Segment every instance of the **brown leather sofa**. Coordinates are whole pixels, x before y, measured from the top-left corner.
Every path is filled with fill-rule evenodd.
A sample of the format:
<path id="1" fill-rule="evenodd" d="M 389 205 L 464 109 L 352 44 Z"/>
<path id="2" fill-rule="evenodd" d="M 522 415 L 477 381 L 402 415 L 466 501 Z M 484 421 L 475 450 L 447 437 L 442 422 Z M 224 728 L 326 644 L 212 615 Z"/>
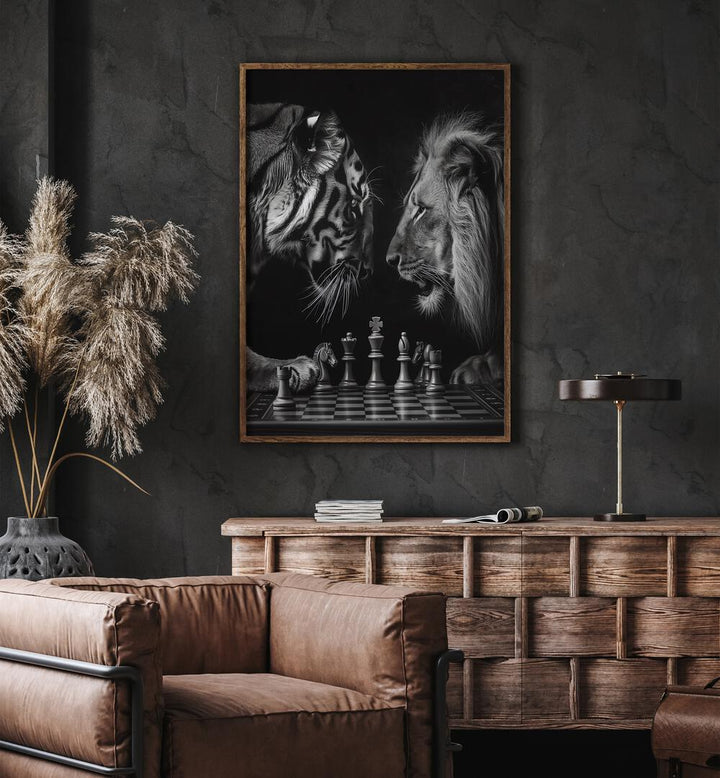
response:
<path id="1" fill-rule="evenodd" d="M 431 778 L 445 772 L 445 732 L 433 732 L 434 663 L 446 650 L 445 597 L 396 587 L 342 583 L 296 574 L 276 574 L 262 577 L 206 577 L 153 580 L 94 578 L 56 579 L 50 582 L 0 581 L 0 777 L 5 778 L 87 778 L 98 764 L 105 774 L 127 774 L 153 778 Z"/>

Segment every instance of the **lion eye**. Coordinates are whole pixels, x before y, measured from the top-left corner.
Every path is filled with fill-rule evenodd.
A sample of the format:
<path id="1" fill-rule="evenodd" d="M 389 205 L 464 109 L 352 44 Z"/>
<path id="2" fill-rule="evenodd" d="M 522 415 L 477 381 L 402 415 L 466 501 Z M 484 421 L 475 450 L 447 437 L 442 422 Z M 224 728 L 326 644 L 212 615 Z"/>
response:
<path id="1" fill-rule="evenodd" d="M 418 205 L 412 218 L 413 222 L 417 222 L 425 213 L 427 209 L 423 206 Z"/>

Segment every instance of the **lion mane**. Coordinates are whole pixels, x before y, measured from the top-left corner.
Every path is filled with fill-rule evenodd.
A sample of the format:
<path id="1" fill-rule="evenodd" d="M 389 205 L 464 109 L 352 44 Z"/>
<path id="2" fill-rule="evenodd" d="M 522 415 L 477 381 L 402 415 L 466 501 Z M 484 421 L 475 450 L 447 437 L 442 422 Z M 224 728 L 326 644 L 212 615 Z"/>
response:
<path id="1" fill-rule="evenodd" d="M 446 198 L 444 207 L 447 218 L 444 227 L 451 237 L 451 285 L 448 289 L 455 326 L 473 339 L 480 349 L 490 349 L 495 342 L 499 325 L 502 256 L 504 240 L 504 196 L 501 136 L 496 128 L 487 126 L 480 114 L 464 112 L 438 117 L 424 133 L 414 166 L 415 184 L 427 169 L 441 179 L 433 191 Z M 417 305 L 427 315 L 437 314 L 443 305 L 443 296 L 420 297 Z"/>

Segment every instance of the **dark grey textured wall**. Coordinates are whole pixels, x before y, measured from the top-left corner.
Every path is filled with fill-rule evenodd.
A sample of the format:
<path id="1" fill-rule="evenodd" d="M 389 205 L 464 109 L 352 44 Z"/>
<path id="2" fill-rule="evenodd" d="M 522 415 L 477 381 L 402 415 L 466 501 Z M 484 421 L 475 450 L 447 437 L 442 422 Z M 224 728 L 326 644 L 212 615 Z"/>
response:
<path id="1" fill-rule="evenodd" d="M 30 203 L 35 190 L 37 174 L 45 171 L 50 153 L 50 66 L 49 5 L 47 0 L 0 0 L 0 220 L 14 233 L 25 230 Z M 9 439 L 6 432 L 0 438 L 0 501 L 5 515 L 25 515 Z M 49 420 L 47 405 L 44 401 L 41 418 Z M 4 518 L 0 518 L 0 531 L 4 532 Z"/>
<path id="2" fill-rule="evenodd" d="M 720 489 L 720 387 L 718 292 L 720 50 L 716 2 L 552 2 L 481 0 L 470 2 L 207 2 L 58 0 L 56 31 L 57 172 L 78 187 L 77 235 L 107 227 L 111 213 L 181 221 L 196 234 L 203 282 L 189 307 L 176 307 L 162 318 L 169 345 L 160 362 L 170 385 L 158 419 L 143 431 L 144 454 L 124 465 L 154 495 L 147 499 L 89 462 L 66 466 L 58 481 L 57 503 L 67 531 L 84 543 L 102 573 L 150 575 L 228 571 L 229 543 L 219 537 L 219 524 L 230 515 L 307 515 L 317 499 L 328 495 L 384 497 L 389 514 L 465 514 L 507 503 L 539 503 L 552 514 L 587 514 L 614 504 L 614 415 L 611 407 L 560 403 L 556 398 L 556 380 L 620 368 L 684 378 L 683 402 L 628 408 L 626 507 L 656 514 L 717 515 Z M 510 61 L 513 67 L 513 441 L 510 445 L 240 445 L 237 440 L 237 209 L 237 63 L 246 60 L 432 61 Z M 77 426 L 67 444 L 82 440 Z"/>

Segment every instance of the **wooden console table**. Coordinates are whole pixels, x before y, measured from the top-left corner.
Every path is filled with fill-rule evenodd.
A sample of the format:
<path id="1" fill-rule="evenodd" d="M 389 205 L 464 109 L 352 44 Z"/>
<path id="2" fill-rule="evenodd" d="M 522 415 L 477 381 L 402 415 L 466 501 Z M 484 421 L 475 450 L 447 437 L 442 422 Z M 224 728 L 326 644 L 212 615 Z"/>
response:
<path id="1" fill-rule="evenodd" d="M 286 570 L 316 574 L 335 579 L 405 585 L 448 594 L 447 622 L 450 646 L 464 650 L 466 661 L 452 673 L 448 701 L 453 728 L 648 728 L 662 691 L 667 683 L 702 684 L 720 674 L 720 518 L 653 518 L 644 523 L 606 524 L 583 518 L 547 518 L 537 523 L 508 525 L 442 525 L 439 519 L 388 519 L 381 523 L 330 524 L 295 518 L 232 518 L 223 523 L 222 534 L 232 537 L 232 572 L 237 575 Z"/>

